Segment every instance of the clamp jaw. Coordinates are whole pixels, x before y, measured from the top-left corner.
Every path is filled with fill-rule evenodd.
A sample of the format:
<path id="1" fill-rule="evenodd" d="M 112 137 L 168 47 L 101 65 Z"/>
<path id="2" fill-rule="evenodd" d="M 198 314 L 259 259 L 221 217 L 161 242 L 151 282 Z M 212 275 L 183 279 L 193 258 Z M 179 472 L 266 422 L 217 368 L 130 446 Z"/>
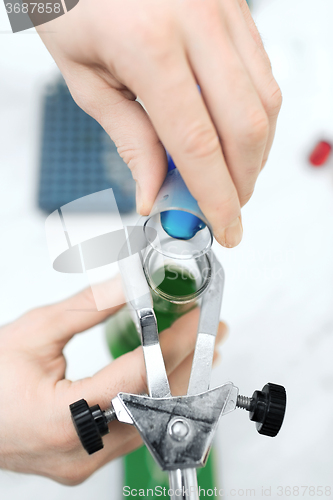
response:
<path id="1" fill-rule="evenodd" d="M 126 293 L 130 304 L 136 325 L 141 338 L 146 369 L 149 395 L 140 395 L 120 393 L 112 400 L 110 408 L 103 412 L 98 405 L 91 407 L 82 399 L 70 406 L 73 421 L 82 444 L 90 455 L 103 447 L 102 437 L 108 432 L 108 424 L 115 419 L 124 423 L 135 425 L 147 447 L 161 468 L 169 472 L 170 486 L 173 490 L 190 491 L 190 494 L 183 499 L 198 500 L 196 476 L 195 469 L 204 466 L 208 457 L 209 451 L 220 417 L 238 408 L 249 410 L 250 419 L 255 421 L 259 433 L 273 437 L 279 432 L 284 418 L 286 403 L 286 393 L 284 387 L 274 384 L 268 384 L 260 391 L 255 391 L 251 399 L 240 395 L 238 388 L 229 382 L 214 389 L 209 390 L 215 342 L 221 307 L 224 283 L 224 273 L 222 267 L 211 250 L 208 254 L 212 264 L 212 280 L 202 299 L 196 345 L 187 395 L 180 397 L 172 397 L 159 342 L 157 324 L 149 288 L 144 276 L 142 261 L 138 253 L 119 263 Z M 133 293 L 133 289 L 142 290 L 138 299 Z"/>

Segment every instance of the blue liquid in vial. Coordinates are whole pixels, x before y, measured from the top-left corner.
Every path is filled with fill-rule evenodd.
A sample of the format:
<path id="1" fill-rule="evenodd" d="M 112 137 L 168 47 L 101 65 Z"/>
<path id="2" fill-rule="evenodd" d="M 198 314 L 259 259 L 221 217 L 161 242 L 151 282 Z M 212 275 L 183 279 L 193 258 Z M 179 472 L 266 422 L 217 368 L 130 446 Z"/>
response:
<path id="1" fill-rule="evenodd" d="M 161 223 L 164 230 L 170 237 L 184 240 L 188 240 L 194 237 L 197 233 L 199 231 L 206 227 L 205 223 L 200 219 L 194 215 L 190 213 L 178 210 L 170 210 L 161 213 Z"/>
<path id="2" fill-rule="evenodd" d="M 197 232 L 205 228 L 206 224 L 199 218 L 191 213 L 178 210 L 171 210 L 160 213 L 161 220 L 161 224 L 165 232 L 171 237 L 176 239 L 189 240 L 195 236 Z M 168 162 L 168 172 L 177 168 L 170 154 L 166 150 Z"/>

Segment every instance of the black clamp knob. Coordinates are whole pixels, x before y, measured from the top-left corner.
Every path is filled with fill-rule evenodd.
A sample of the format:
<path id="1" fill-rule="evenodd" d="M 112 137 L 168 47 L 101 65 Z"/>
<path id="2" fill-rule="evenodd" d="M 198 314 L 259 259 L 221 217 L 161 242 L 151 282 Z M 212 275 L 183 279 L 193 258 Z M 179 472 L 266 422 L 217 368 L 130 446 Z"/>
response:
<path id="1" fill-rule="evenodd" d="M 252 398 L 248 398 L 243 396 L 238 396 L 237 401 L 237 406 L 245 409 L 249 412 L 249 416 L 251 420 L 256 422 L 256 427 L 259 433 L 267 436 L 274 437 L 276 436 L 281 428 L 284 418 L 286 407 L 286 392 L 283 386 L 271 383 L 269 383 L 264 386 L 262 390 L 254 392 Z"/>
<path id="2" fill-rule="evenodd" d="M 263 387 L 262 391 L 256 391 L 253 393 L 249 417 L 251 420 L 256 422 L 256 427 L 259 433 L 265 435 L 272 437 L 276 436 L 281 428 L 284 418 L 286 407 L 286 392 L 284 387 L 273 383 L 268 383 Z"/>
<path id="3" fill-rule="evenodd" d="M 69 406 L 73 422 L 77 433 L 84 448 L 89 454 L 93 454 L 103 448 L 102 436 L 106 435 L 109 431 L 108 426 L 108 421 L 104 413 L 98 405 L 91 406 L 90 408 L 88 404 L 83 398 Z"/>

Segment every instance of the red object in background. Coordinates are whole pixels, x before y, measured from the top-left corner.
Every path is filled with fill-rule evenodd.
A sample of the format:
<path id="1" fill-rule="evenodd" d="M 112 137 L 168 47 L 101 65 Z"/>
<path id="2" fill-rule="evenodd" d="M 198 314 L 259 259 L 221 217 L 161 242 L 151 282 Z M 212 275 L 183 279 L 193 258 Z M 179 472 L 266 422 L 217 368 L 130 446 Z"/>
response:
<path id="1" fill-rule="evenodd" d="M 330 154 L 332 149 L 332 145 L 329 143 L 325 141 L 320 141 L 315 147 L 312 152 L 309 158 L 310 163 L 314 166 L 316 167 L 321 166 L 325 164 Z"/>

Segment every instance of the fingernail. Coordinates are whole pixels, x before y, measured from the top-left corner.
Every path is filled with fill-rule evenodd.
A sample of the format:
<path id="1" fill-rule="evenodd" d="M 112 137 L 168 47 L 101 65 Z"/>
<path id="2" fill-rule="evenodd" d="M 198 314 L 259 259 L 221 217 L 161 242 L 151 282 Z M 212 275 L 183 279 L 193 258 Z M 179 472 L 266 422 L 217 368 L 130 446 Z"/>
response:
<path id="1" fill-rule="evenodd" d="M 224 246 L 228 248 L 232 248 L 238 245 L 242 238 L 243 232 L 243 228 L 240 215 L 226 228 L 224 230 L 221 235 L 217 238 L 220 243 Z"/>

